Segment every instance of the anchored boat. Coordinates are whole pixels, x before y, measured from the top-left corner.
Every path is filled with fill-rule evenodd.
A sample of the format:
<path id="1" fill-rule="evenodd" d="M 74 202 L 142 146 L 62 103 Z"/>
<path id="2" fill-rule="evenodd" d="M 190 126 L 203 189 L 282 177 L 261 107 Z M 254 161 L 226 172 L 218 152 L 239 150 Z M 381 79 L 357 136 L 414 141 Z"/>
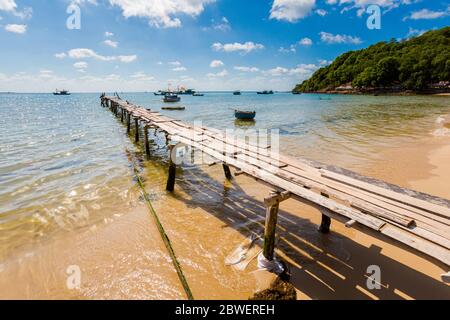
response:
<path id="1" fill-rule="evenodd" d="M 235 110 L 235 115 L 236 119 L 243 120 L 254 120 L 256 115 L 256 111 L 247 111 Z"/>
<path id="2" fill-rule="evenodd" d="M 70 95 L 69 91 L 65 90 L 60 90 L 56 89 L 56 91 L 52 94 L 58 96 L 62 95 L 60 96 L 65 95 Z"/>
<path id="3" fill-rule="evenodd" d="M 181 99 L 177 94 L 171 93 L 166 93 L 163 100 L 164 102 L 169 103 L 179 102 Z"/>
<path id="4" fill-rule="evenodd" d="M 274 93 L 271 89 L 270 91 L 264 90 L 265 91 L 261 91 L 257 92 L 257 94 L 262 95 L 267 95 L 274 94 Z"/>
<path id="5" fill-rule="evenodd" d="M 234 90 L 233 95 L 241 95 L 241 91 L 235 91 Z"/>

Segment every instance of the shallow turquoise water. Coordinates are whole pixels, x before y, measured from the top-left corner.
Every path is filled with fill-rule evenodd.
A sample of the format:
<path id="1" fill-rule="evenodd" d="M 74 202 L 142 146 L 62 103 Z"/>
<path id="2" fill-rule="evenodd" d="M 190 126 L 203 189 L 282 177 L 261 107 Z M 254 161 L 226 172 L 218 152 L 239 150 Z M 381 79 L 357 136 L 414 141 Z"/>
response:
<path id="1" fill-rule="evenodd" d="M 139 152 L 111 112 L 99 106 L 99 94 L 74 94 L 70 96 L 55 96 L 47 94 L 0 94 L 0 260 L 24 245 L 51 238 L 53 234 L 91 225 L 125 210 L 133 201 L 130 153 Z M 230 93 L 207 93 L 204 97 L 182 96 L 182 101 L 176 105 L 186 106 L 186 111 L 160 111 L 172 117 L 192 123 L 200 121 L 204 125 L 220 129 L 278 129 L 281 135 L 280 150 L 292 156 L 302 156 L 329 163 L 357 169 L 375 156 L 373 150 L 379 146 L 391 146 L 406 139 L 418 139 L 433 132 L 438 117 L 450 113 L 450 99 L 442 97 L 388 97 L 278 94 L 267 96 L 259 96 L 254 93 L 245 93 L 241 96 L 234 96 Z M 121 97 L 137 104 L 159 111 L 163 105 L 161 98 L 150 93 L 123 93 Z M 256 122 L 250 125 L 235 122 L 233 109 L 256 110 Z M 153 146 L 155 154 L 165 155 L 163 139 L 156 138 Z"/>

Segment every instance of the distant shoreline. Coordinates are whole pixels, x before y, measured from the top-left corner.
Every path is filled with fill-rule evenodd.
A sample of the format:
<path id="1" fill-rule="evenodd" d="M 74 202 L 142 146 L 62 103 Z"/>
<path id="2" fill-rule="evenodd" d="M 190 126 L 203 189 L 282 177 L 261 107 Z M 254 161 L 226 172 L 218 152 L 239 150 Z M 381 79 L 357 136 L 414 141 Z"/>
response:
<path id="1" fill-rule="evenodd" d="M 450 89 L 430 89 L 418 91 L 408 90 L 384 89 L 374 89 L 364 90 L 354 89 L 342 90 L 335 89 L 331 90 L 327 90 L 311 91 L 299 92 L 305 94 L 329 94 L 352 95 L 382 95 L 405 96 L 415 96 L 419 95 L 436 96 L 450 96 Z"/>

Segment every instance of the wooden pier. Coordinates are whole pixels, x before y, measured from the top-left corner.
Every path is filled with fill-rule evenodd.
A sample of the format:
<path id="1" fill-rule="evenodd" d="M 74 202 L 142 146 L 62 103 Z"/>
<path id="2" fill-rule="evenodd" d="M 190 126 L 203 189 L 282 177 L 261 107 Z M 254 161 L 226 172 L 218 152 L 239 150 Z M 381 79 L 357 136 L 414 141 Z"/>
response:
<path id="1" fill-rule="evenodd" d="M 210 128 L 194 126 L 133 104 L 118 97 L 101 96 L 102 106 L 110 108 L 126 125 L 129 134 L 133 122 L 135 127 L 135 141 L 139 142 L 139 127 L 143 128 L 145 152 L 150 155 L 148 133 L 149 127 L 164 132 L 168 141 L 169 157 L 177 149 L 175 142 L 194 148 L 206 154 L 222 164 L 227 178 L 232 179 L 230 167 L 236 168 L 235 175 L 245 174 L 271 187 L 274 191 L 264 201 L 267 209 L 264 240 L 263 257 L 269 262 L 274 261 L 275 238 L 278 210 L 281 203 L 290 197 L 317 208 L 322 214 L 322 223 L 318 228 L 318 232 L 329 233 L 332 218 L 342 222 L 348 227 L 359 229 L 363 232 L 370 229 L 437 260 L 450 267 L 450 201 L 422 193 L 406 189 L 374 179 L 362 176 L 347 170 L 302 159 L 295 159 L 271 152 L 270 146 L 262 147 L 254 146 L 240 138 L 230 139 L 222 131 Z M 175 185 L 176 165 L 171 156 L 168 173 L 167 190 L 173 192 Z M 449 279 L 448 274 L 441 277 L 445 281 Z"/>

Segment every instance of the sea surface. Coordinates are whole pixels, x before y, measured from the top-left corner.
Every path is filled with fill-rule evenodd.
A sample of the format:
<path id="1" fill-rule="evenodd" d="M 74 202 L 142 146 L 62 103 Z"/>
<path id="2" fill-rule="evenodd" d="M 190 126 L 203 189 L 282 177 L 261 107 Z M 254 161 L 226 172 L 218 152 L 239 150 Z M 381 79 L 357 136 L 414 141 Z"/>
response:
<path id="1" fill-rule="evenodd" d="M 69 96 L 54 96 L 50 94 L 0 94 L 0 274 L 10 261 L 29 255 L 37 248 L 61 237 L 86 231 L 96 226 L 110 224 L 135 208 L 141 201 L 133 176 L 133 164 L 147 169 L 146 186 L 153 200 L 160 203 L 161 208 L 168 197 L 161 191 L 152 191 L 152 181 L 157 185 L 164 185 L 167 153 L 163 135 L 151 136 L 152 157 L 149 162 L 144 159 L 141 145 L 135 145 L 118 119 L 107 109 L 100 107 L 99 94 L 73 94 Z M 272 95 L 259 95 L 246 91 L 239 97 L 227 92 L 208 92 L 204 97 L 182 96 L 179 105 L 186 106 L 186 111 L 160 111 L 174 118 L 192 123 L 199 123 L 217 129 L 270 129 L 280 131 L 280 152 L 296 157 L 303 157 L 363 172 L 365 167 L 380 156 L 378 150 L 430 135 L 446 135 L 448 130 L 440 125 L 444 116 L 450 114 L 450 99 L 446 97 L 416 96 L 407 97 L 397 96 L 295 95 L 280 93 Z M 164 105 L 159 97 L 149 93 L 119 93 L 122 98 L 157 111 Z M 216 195 L 212 192 L 193 196 L 191 205 L 209 204 L 213 210 L 225 205 L 228 199 L 226 194 Z M 199 173 L 193 168 L 190 175 L 180 177 L 185 194 L 198 192 L 195 177 Z M 255 123 L 242 123 L 234 119 L 233 109 L 254 110 L 257 114 Z M 172 286 L 166 295 L 156 297 L 178 297 Z M 85 292 L 83 297 L 99 297 Z M 204 260 L 214 259 L 205 254 Z"/>

